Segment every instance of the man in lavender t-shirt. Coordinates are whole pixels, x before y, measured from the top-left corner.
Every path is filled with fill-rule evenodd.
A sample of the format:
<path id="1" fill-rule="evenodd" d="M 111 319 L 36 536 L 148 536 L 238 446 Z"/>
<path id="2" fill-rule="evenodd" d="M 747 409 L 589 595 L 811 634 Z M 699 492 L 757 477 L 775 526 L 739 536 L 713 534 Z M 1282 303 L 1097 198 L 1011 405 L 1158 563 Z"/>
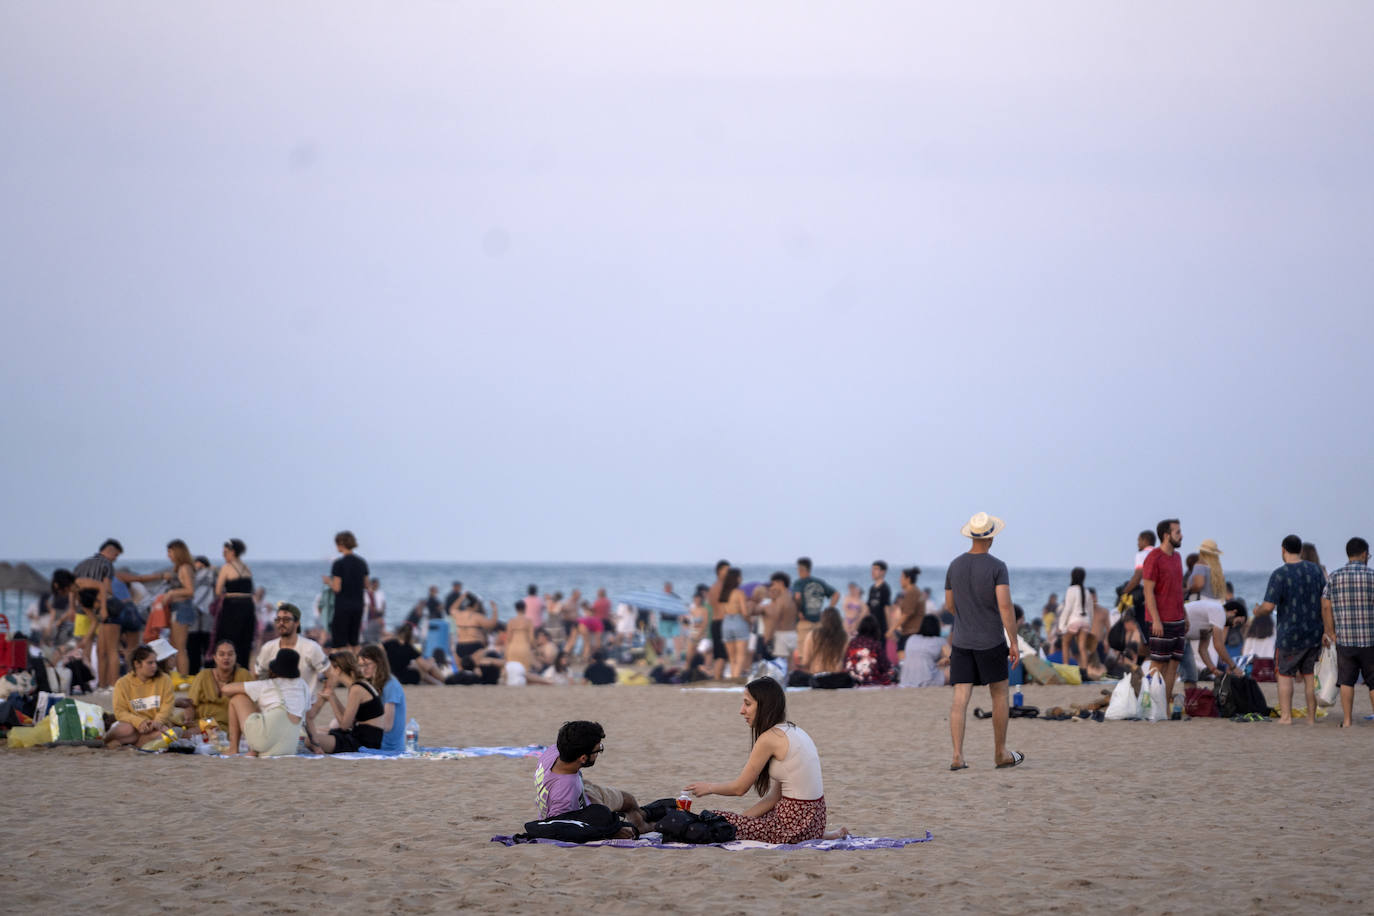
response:
<path id="1" fill-rule="evenodd" d="M 541 820 L 592 804 L 601 804 L 622 815 L 641 833 L 650 830 L 634 797 L 627 792 L 584 782 L 581 770 L 594 766 L 604 749 L 604 731 L 599 723 L 580 720 L 566 723 L 560 728 L 555 746 L 549 748 L 540 755 L 534 777 L 537 807 Z"/>

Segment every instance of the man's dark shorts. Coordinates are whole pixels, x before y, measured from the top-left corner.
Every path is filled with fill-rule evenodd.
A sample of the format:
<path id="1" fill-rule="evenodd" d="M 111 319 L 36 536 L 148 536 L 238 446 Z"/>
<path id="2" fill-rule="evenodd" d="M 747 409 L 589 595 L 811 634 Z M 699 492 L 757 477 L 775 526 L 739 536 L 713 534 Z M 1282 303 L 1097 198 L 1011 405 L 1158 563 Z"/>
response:
<path id="1" fill-rule="evenodd" d="M 983 686 L 1007 681 L 1009 676 L 1008 659 L 1008 648 L 1004 645 L 988 649 L 974 650 L 951 646 L 950 665 L 950 683 Z"/>
<path id="2" fill-rule="evenodd" d="M 1148 637 L 1150 659 L 1158 663 L 1182 660 L 1186 645 L 1187 620 L 1183 621 L 1162 621 L 1163 636 L 1157 637 L 1153 635 L 1152 625 L 1147 623 L 1143 631 Z"/>
<path id="3" fill-rule="evenodd" d="M 1295 677 L 1313 674 L 1321 651 L 1320 646 L 1303 649 L 1293 650 L 1276 649 L 1275 658 L 1276 674 L 1288 677 Z"/>
<path id="4" fill-rule="evenodd" d="M 1355 686 L 1359 676 L 1363 675 L 1366 687 L 1374 691 L 1374 646 L 1353 647 L 1337 645 L 1338 673 L 1338 686 Z"/>

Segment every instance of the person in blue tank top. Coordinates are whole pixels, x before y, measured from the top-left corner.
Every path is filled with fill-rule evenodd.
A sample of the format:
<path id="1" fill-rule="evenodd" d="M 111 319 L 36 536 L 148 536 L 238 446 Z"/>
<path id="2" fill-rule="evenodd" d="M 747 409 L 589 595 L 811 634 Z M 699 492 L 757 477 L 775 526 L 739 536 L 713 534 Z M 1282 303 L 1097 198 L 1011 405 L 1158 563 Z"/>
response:
<path id="1" fill-rule="evenodd" d="M 359 663 L 363 672 L 380 694 L 384 710 L 382 721 L 383 736 L 380 750 L 385 753 L 403 753 L 407 714 L 405 692 L 399 681 L 391 672 L 388 658 L 384 648 L 374 644 L 368 644 L 359 651 Z"/>

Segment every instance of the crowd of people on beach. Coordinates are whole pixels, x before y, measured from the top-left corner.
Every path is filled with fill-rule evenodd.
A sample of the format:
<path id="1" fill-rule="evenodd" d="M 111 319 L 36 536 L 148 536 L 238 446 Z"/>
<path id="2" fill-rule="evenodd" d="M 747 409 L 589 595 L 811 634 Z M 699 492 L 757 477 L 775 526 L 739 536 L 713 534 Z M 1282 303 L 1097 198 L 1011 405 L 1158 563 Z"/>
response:
<path id="1" fill-rule="evenodd" d="M 989 551 L 1004 522 L 980 512 L 960 529 L 972 546 L 948 565 L 941 603 L 919 585 L 919 567 L 902 568 L 894 594 L 885 561 L 874 562 L 867 592 L 853 582 L 842 592 L 814 574 L 809 557 L 759 583 L 743 583 L 741 569 L 722 559 L 711 583 L 697 586 L 680 620 L 613 603 L 603 588 L 592 598 L 529 587 L 507 622 L 498 607 L 455 582 L 443 600 L 434 586 L 393 633 L 386 627 L 384 594 L 348 530 L 335 535 L 339 557 L 323 577 L 315 629 L 303 633 L 301 610 L 288 602 L 269 604 L 254 583 L 242 539 L 226 540 L 217 567 L 176 539 L 167 544 L 169 568 L 143 574 L 116 566 L 123 547 L 109 538 L 93 555 L 53 574 L 51 588 L 29 612 L 35 665 L 53 693 L 112 693 L 106 745 L 144 744 L 173 724 L 223 732 L 225 751 L 267 755 L 403 750 L 407 729 L 405 686 L 500 684 L 511 686 L 706 681 L 747 684 L 741 714 L 754 730 L 755 750 L 738 779 L 686 786 L 688 795 L 739 795 L 754 785 L 763 800 L 733 821 L 742 835 L 782 842 L 821 835 L 825 824 L 818 755 L 805 732 L 786 722 L 781 687 L 952 686 L 952 770 L 964 769 L 964 724 L 973 687 L 987 686 L 993 711 L 995 766 L 1017 766 L 1025 756 L 1006 747 L 1009 685 L 1037 678 L 1045 663 L 1076 671 L 1079 681 L 1128 677 L 1145 669 L 1162 678 L 1170 707 L 1180 679 L 1187 691 L 1228 675 L 1278 681 L 1279 722 L 1293 722 L 1295 683 L 1302 681 L 1309 722 L 1318 720 L 1314 675 L 1323 646 L 1336 653 L 1344 726 L 1351 726 L 1355 686 L 1374 683 L 1374 583 L 1367 542 L 1355 536 L 1346 544 L 1347 564 L 1327 574 L 1312 544 L 1287 535 L 1262 602 L 1250 609 L 1225 578 L 1217 542 L 1204 539 L 1184 563 L 1180 522 L 1169 518 L 1138 535 L 1133 575 L 1105 608 L 1080 567 L 1071 571 L 1062 606 L 1053 594 L 1035 621 L 1011 601 L 1007 567 Z M 570 798 L 565 778 L 595 763 L 598 725 L 585 721 L 560 738 L 540 766 L 541 815 L 559 814 L 542 800 Z M 577 800 L 599 797 L 636 828 L 645 821 L 632 796 L 582 787 Z"/>

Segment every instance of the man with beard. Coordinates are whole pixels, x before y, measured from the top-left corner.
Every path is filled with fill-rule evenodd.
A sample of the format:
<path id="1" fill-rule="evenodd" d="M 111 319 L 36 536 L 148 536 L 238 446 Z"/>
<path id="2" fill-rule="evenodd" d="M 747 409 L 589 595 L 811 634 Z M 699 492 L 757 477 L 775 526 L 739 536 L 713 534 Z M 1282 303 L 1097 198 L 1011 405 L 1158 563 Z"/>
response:
<path id="1" fill-rule="evenodd" d="M 264 643 L 259 651 L 254 666 L 257 678 L 262 679 L 270 676 L 269 667 L 280 649 L 291 649 L 298 653 L 301 676 L 312 696 L 318 685 L 319 677 L 328 666 L 328 659 L 322 647 L 316 641 L 299 634 L 301 612 L 295 605 L 287 602 L 278 602 L 274 622 L 277 637 Z"/>
<path id="2" fill-rule="evenodd" d="M 1156 530 L 1160 544 L 1148 554 L 1142 569 L 1142 583 L 1145 600 L 1146 617 L 1144 623 L 1149 645 L 1149 655 L 1155 669 L 1163 675 L 1165 683 L 1166 707 L 1172 709 L 1175 683 L 1180 662 L 1186 647 L 1187 617 L 1184 605 L 1183 569 L 1177 550 L 1182 541 L 1179 519 L 1165 519 L 1158 523 Z"/>
<path id="3" fill-rule="evenodd" d="M 581 770 L 594 766 L 605 749 L 603 728 L 596 722 L 580 720 L 565 723 L 559 730 L 555 746 L 549 748 L 540 755 L 534 777 L 539 818 L 546 819 L 593 804 L 601 804 L 625 817 L 639 833 L 650 829 L 634 797 L 626 792 L 584 781 Z M 629 832 L 623 831 L 616 838 L 632 838 Z"/>

